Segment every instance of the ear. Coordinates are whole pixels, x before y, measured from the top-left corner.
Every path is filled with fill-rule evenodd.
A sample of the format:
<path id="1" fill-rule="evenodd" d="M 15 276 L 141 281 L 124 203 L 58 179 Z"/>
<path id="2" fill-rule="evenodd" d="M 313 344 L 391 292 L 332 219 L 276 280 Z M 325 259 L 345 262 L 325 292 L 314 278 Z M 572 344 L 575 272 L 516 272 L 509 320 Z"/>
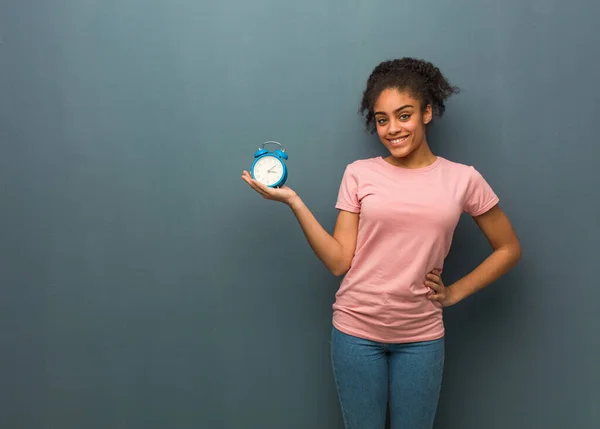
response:
<path id="1" fill-rule="evenodd" d="M 423 114 L 423 121 L 426 126 L 429 122 L 431 122 L 433 115 L 432 110 L 432 106 L 429 104 L 428 104 L 425 109 L 424 113 Z"/>

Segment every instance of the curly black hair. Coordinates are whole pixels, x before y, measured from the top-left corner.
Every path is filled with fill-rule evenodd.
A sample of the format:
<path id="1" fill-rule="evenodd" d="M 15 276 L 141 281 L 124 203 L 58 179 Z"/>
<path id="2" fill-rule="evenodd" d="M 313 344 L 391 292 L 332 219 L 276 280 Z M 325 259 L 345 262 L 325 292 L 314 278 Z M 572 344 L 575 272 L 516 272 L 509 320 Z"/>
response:
<path id="1" fill-rule="evenodd" d="M 445 111 L 445 100 L 452 95 L 459 93 L 459 87 L 451 86 L 437 66 L 424 60 L 405 57 L 400 59 L 384 61 L 374 68 L 367 81 L 359 111 L 364 116 L 366 128 L 370 133 L 375 133 L 374 105 L 381 92 L 389 88 L 395 88 L 401 91 L 407 91 L 415 98 L 420 101 L 423 111 L 430 104 L 435 116 L 441 117 Z"/>

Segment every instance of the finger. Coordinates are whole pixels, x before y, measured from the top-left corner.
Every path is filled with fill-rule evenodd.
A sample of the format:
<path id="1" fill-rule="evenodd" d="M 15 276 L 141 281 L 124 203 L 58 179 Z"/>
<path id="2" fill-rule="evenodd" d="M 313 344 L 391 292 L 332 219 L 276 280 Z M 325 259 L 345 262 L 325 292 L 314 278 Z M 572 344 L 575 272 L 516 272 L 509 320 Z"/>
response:
<path id="1" fill-rule="evenodd" d="M 428 274 L 436 275 L 437 276 L 441 276 L 442 271 L 440 269 L 436 268 L 435 268 L 431 270 Z"/>
<path id="2" fill-rule="evenodd" d="M 435 301 L 442 301 L 444 299 L 443 295 L 439 294 L 431 294 L 429 297 L 430 300 Z"/>
<path id="3" fill-rule="evenodd" d="M 270 197 L 269 193 L 260 187 L 255 185 L 251 185 L 259 194 L 266 198 L 268 198 Z"/>
<path id="4" fill-rule="evenodd" d="M 257 191 L 261 190 L 260 189 L 257 182 L 250 178 L 245 176 L 243 176 L 242 179 L 251 187 Z"/>
<path id="5" fill-rule="evenodd" d="M 262 184 L 251 177 L 251 175 L 246 171 L 244 171 L 242 175 L 242 179 L 248 183 L 250 185 L 255 188 L 261 188 Z"/>
<path id="6" fill-rule="evenodd" d="M 241 177 L 242 177 L 243 181 L 244 179 L 247 183 L 252 184 L 259 184 L 259 182 L 254 179 L 248 172 L 244 170 Z"/>
<path id="7" fill-rule="evenodd" d="M 251 179 L 244 178 L 244 179 L 252 189 L 253 189 L 260 194 L 265 197 L 269 196 L 269 192 L 262 187 L 259 183 Z"/>
<path id="8" fill-rule="evenodd" d="M 253 182 L 253 180 L 249 174 L 246 173 L 248 172 L 244 172 L 241 177 L 241 178 L 249 184 L 252 182 Z"/>
<path id="9" fill-rule="evenodd" d="M 266 190 L 270 189 L 265 185 L 253 178 L 249 172 L 245 170 L 244 170 L 241 177 L 249 183 L 255 184 L 256 186 Z"/>
<path id="10" fill-rule="evenodd" d="M 276 192 L 274 189 L 261 184 L 257 184 L 257 188 L 258 192 L 262 194 L 265 198 L 270 199 L 276 199 Z"/>
<path id="11" fill-rule="evenodd" d="M 431 281 L 438 283 L 442 280 L 441 279 L 438 275 L 429 273 L 425 277 Z"/>
<path id="12" fill-rule="evenodd" d="M 432 289 L 436 292 L 440 292 L 444 289 L 437 283 L 429 281 L 425 281 L 424 285 Z"/>
<path id="13" fill-rule="evenodd" d="M 253 184 L 258 191 L 259 192 L 264 195 L 269 197 L 272 196 L 272 189 L 261 183 L 256 181 L 253 181 Z"/>

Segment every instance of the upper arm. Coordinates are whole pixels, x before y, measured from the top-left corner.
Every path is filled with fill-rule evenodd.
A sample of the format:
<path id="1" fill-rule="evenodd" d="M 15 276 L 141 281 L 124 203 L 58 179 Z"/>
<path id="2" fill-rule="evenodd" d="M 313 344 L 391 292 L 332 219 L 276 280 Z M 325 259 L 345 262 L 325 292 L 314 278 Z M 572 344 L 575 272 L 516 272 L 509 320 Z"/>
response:
<path id="1" fill-rule="evenodd" d="M 484 234 L 494 250 L 502 248 L 509 248 L 520 255 L 521 251 L 519 239 L 514 231 L 510 221 L 502 209 L 497 204 L 486 212 L 478 216 L 474 216 L 473 219 Z"/>
<path id="2" fill-rule="evenodd" d="M 342 250 L 342 256 L 345 263 L 344 265 L 349 268 L 355 252 L 358 232 L 359 217 L 359 213 L 356 213 L 344 210 L 340 210 L 337 218 L 333 236 L 341 246 Z"/>

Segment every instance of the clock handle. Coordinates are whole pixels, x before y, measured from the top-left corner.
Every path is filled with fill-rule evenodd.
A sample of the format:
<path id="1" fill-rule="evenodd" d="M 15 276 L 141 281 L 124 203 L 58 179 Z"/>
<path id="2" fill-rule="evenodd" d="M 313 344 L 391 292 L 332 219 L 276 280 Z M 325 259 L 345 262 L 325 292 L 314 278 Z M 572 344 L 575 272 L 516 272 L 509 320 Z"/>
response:
<path id="1" fill-rule="evenodd" d="M 267 144 L 275 144 L 279 145 L 282 151 L 285 152 L 285 149 L 284 149 L 282 144 L 278 142 L 274 141 L 265 141 L 261 146 L 261 148 L 265 148 L 263 147 Z"/>
<path id="2" fill-rule="evenodd" d="M 280 149 L 276 150 L 275 153 L 279 157 L 287 160 L 288 159 L 288 155 L 285 151 L 285 149 L 281 143 L 274 141 L 267 141 L 262 144 L 260 149 L 264 151 L 264 146 L 267 144 L 275 144 L 280 146 Z"/>

